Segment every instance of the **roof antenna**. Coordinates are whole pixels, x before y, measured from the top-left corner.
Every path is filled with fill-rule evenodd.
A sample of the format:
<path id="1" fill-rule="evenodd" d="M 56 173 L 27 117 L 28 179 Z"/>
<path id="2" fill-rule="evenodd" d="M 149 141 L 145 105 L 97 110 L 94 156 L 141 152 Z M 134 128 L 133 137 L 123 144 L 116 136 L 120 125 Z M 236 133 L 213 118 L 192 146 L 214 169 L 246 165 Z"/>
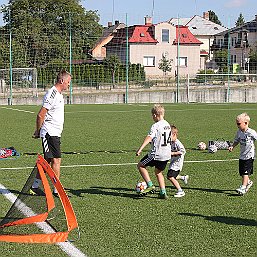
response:
<path id="1" fill-rule="evenodd" d="M 197 14 L 197 0 L 195 0 L 195 14 Z"/>
<path id="2" fill-rule="evenodd" d="M 154 5 L 154 0 L 153 0 L 152 5 L 152 14 L 151 12 L 152 19 L 154 16 L 154 9 L 155 3 Z"/>
<path id="3" fill-rule="evenodd" d="M 114 0 L 113 0 L 112 11 L 112 23 L 114 23 L 114 4 L 115 6 Z"/>

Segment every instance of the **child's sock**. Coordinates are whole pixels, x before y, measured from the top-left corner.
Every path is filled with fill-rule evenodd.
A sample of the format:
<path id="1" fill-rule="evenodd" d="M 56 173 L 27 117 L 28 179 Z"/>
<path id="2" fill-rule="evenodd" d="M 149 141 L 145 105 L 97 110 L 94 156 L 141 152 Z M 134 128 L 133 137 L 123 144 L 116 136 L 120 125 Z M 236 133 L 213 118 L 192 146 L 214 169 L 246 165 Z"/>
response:
<path id="1" fill-rule="evenodd" d="M 166 189 L 165 188 L 161 188 L 160 190 L 160 194 L 166 194 Z"/>
<path id="2" fill-rule="evenodd" d="M 147 186 L 149 187 L 153 186 L 153 182 L 152 181 L 148 181 L 150 182 L 147 182 Z"/>
<path id="3" fill-rule="evenodd" d="M 183 192 L 183 190 L 184 189 L 180 188 L 179 187 L 178 192 Z"/>

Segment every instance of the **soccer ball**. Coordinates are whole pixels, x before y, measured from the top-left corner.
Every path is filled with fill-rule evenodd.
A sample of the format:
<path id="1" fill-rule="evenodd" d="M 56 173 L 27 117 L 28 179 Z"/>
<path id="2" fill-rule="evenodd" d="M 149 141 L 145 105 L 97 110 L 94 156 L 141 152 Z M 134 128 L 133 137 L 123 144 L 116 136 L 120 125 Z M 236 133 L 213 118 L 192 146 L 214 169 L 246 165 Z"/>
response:
<path id="1" fill-rule="evenodd" d="M 147 187 L 147 185 L 145 181 L 141 181 L 143 182 L 137 182 L 136 187 L 135 189 L 137 193 L 140 193 L 144 191 Z"/>
<path id="2" fill-rule="evenodd" d="M 198 145 L 198 149 L 201 150 L 205 150 L 206 148 L 206 144 L 203 142 L 199 142 Z"/>
<path id="3" fill-rule="evenodd" d="M 216 145 L 210 145 L 208 149 L 209 154 L 210 153 L 214 153 L 217 152 L 218 149 Z"/>

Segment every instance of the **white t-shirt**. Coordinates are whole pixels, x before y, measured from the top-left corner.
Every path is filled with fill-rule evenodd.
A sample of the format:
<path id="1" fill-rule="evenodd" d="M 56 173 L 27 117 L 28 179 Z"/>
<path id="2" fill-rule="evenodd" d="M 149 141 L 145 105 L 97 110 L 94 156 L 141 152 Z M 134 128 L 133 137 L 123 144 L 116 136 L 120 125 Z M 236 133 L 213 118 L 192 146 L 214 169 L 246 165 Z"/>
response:
<path id="1" fill-rule="evenodd" d="M 234 141 L 235 143 L 239 143 L 240 145 L 240 157 L 238 157 L 242 160 L 246 160 L 251 158 L 255 158 L 255 148 L 254 143 L 257 139 L 257 132 L 254 130 L 250 128 L 249 128 L 244 132 L 239 129 L 236 134 Z"/>
<path id="2" fill-rule="evenodd" d="M 55 86 L 52 87 L 52 88 L 48 90 L 44 97 L 43 102 L 43 107 L 47 109 L 48 111 L 42 126 L 40 130 L 40 137 L 44 137 L 47 132 L 50 136 L 56 136 L 61 137 L 62 129 L 63 131 L 64 117 L 64 103 L 63 94 L 59 93 Z"/>
<path id="3" fill-rule="evenodd" d="M 182 143 L 177 139 L 173 142 L 171 142 L 171 152 L 181 152 L 181 155 L 175 156 L 171 156 L 169 168 L 169 170 L 171 169 L 175 171 L 182 171 L 183 166 L 184 158 L 186 151 Z"/>
<path id="4" fill-rule="evenodd" d="M 171 131 L 170 124 L 165 120 L 160 120 L 152 125 L 152 126 L 149 133 L 148 134 L 152 139 L 151 145 L 151 149 L 149 153 L 149 155 L 153 156 L 155 160 L 166 161 L 170 159 L 170 145 L 171 141 L 170 137 L 171 135 Z"/>

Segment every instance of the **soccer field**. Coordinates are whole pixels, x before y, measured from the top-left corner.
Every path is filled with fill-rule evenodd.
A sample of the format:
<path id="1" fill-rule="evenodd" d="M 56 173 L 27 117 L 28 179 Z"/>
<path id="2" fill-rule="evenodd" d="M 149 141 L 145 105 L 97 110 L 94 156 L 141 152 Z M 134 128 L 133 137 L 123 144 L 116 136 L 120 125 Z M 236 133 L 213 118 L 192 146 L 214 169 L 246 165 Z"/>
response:
<path id="1" fill-rule="evenodd" d="M 21 244 L 0 242 L 0 257 L 25 256 L 55 257 L 74 256 L 74 248 L 80 251 L 86 256 L 94 257 L 111 256 L 142 257 L 163 256 L 186 257 L 253 256 L 257 256 L 256 234 L 257 222 L 257 210 L 256 201 L 257 189 L 256 170 L 252 177 L 254 184 L 246 195 L 238 196 L 234 190 L 242 183 L 238 171 L 239 146 L 231 153 L 225 150 L 220 150 L 214 154 L 203 151 L 196 150 L 197 142 L 221 138 L 232 141 L 236 132 L 235 116 L 246 111 L 251 117 L 250 127 L 257 130 L 257 104 L 164 104 L 166 111 L 165 119 L 179 128 L 179 139 L 187 149 L 182 173 L 190 176 L 188 185 L 181 184 L 187 194 L 182 198 L 174 198 L 175 188 L 166 180 L 168 200 L 159 200 L 156 193 L 142 198 L 137 197 L 134 190 L 136 182 L 141 178 L 135 165 L 147 151 L 148 147 L 139 158 L 134 155 L 153 123 L 150 112 L 152 104 L 141 105 L 65 105 L 65 123 L 62 139 L 62 164 L 60 180 L 68 193 L 79 223 L 80 239 L 65 247 L 59 244 Z M 40 140 L 31 139 L 34 132 L 36 115 L 41 106 L 0 106 L 1 132 L 0 147 L 14 146 L 21 154 L 20 158 L 13 160 L 0 160 L 0 184 L 16 195 L 21 190 L 33 167 L 37 158 L 36 153 L 42 152 Z M 0 191 L 0 218 L 4 217 L 11 205 L 5 191 Z M 150 169 L 151 179 L 157 185 L 153 170 Z"/>

